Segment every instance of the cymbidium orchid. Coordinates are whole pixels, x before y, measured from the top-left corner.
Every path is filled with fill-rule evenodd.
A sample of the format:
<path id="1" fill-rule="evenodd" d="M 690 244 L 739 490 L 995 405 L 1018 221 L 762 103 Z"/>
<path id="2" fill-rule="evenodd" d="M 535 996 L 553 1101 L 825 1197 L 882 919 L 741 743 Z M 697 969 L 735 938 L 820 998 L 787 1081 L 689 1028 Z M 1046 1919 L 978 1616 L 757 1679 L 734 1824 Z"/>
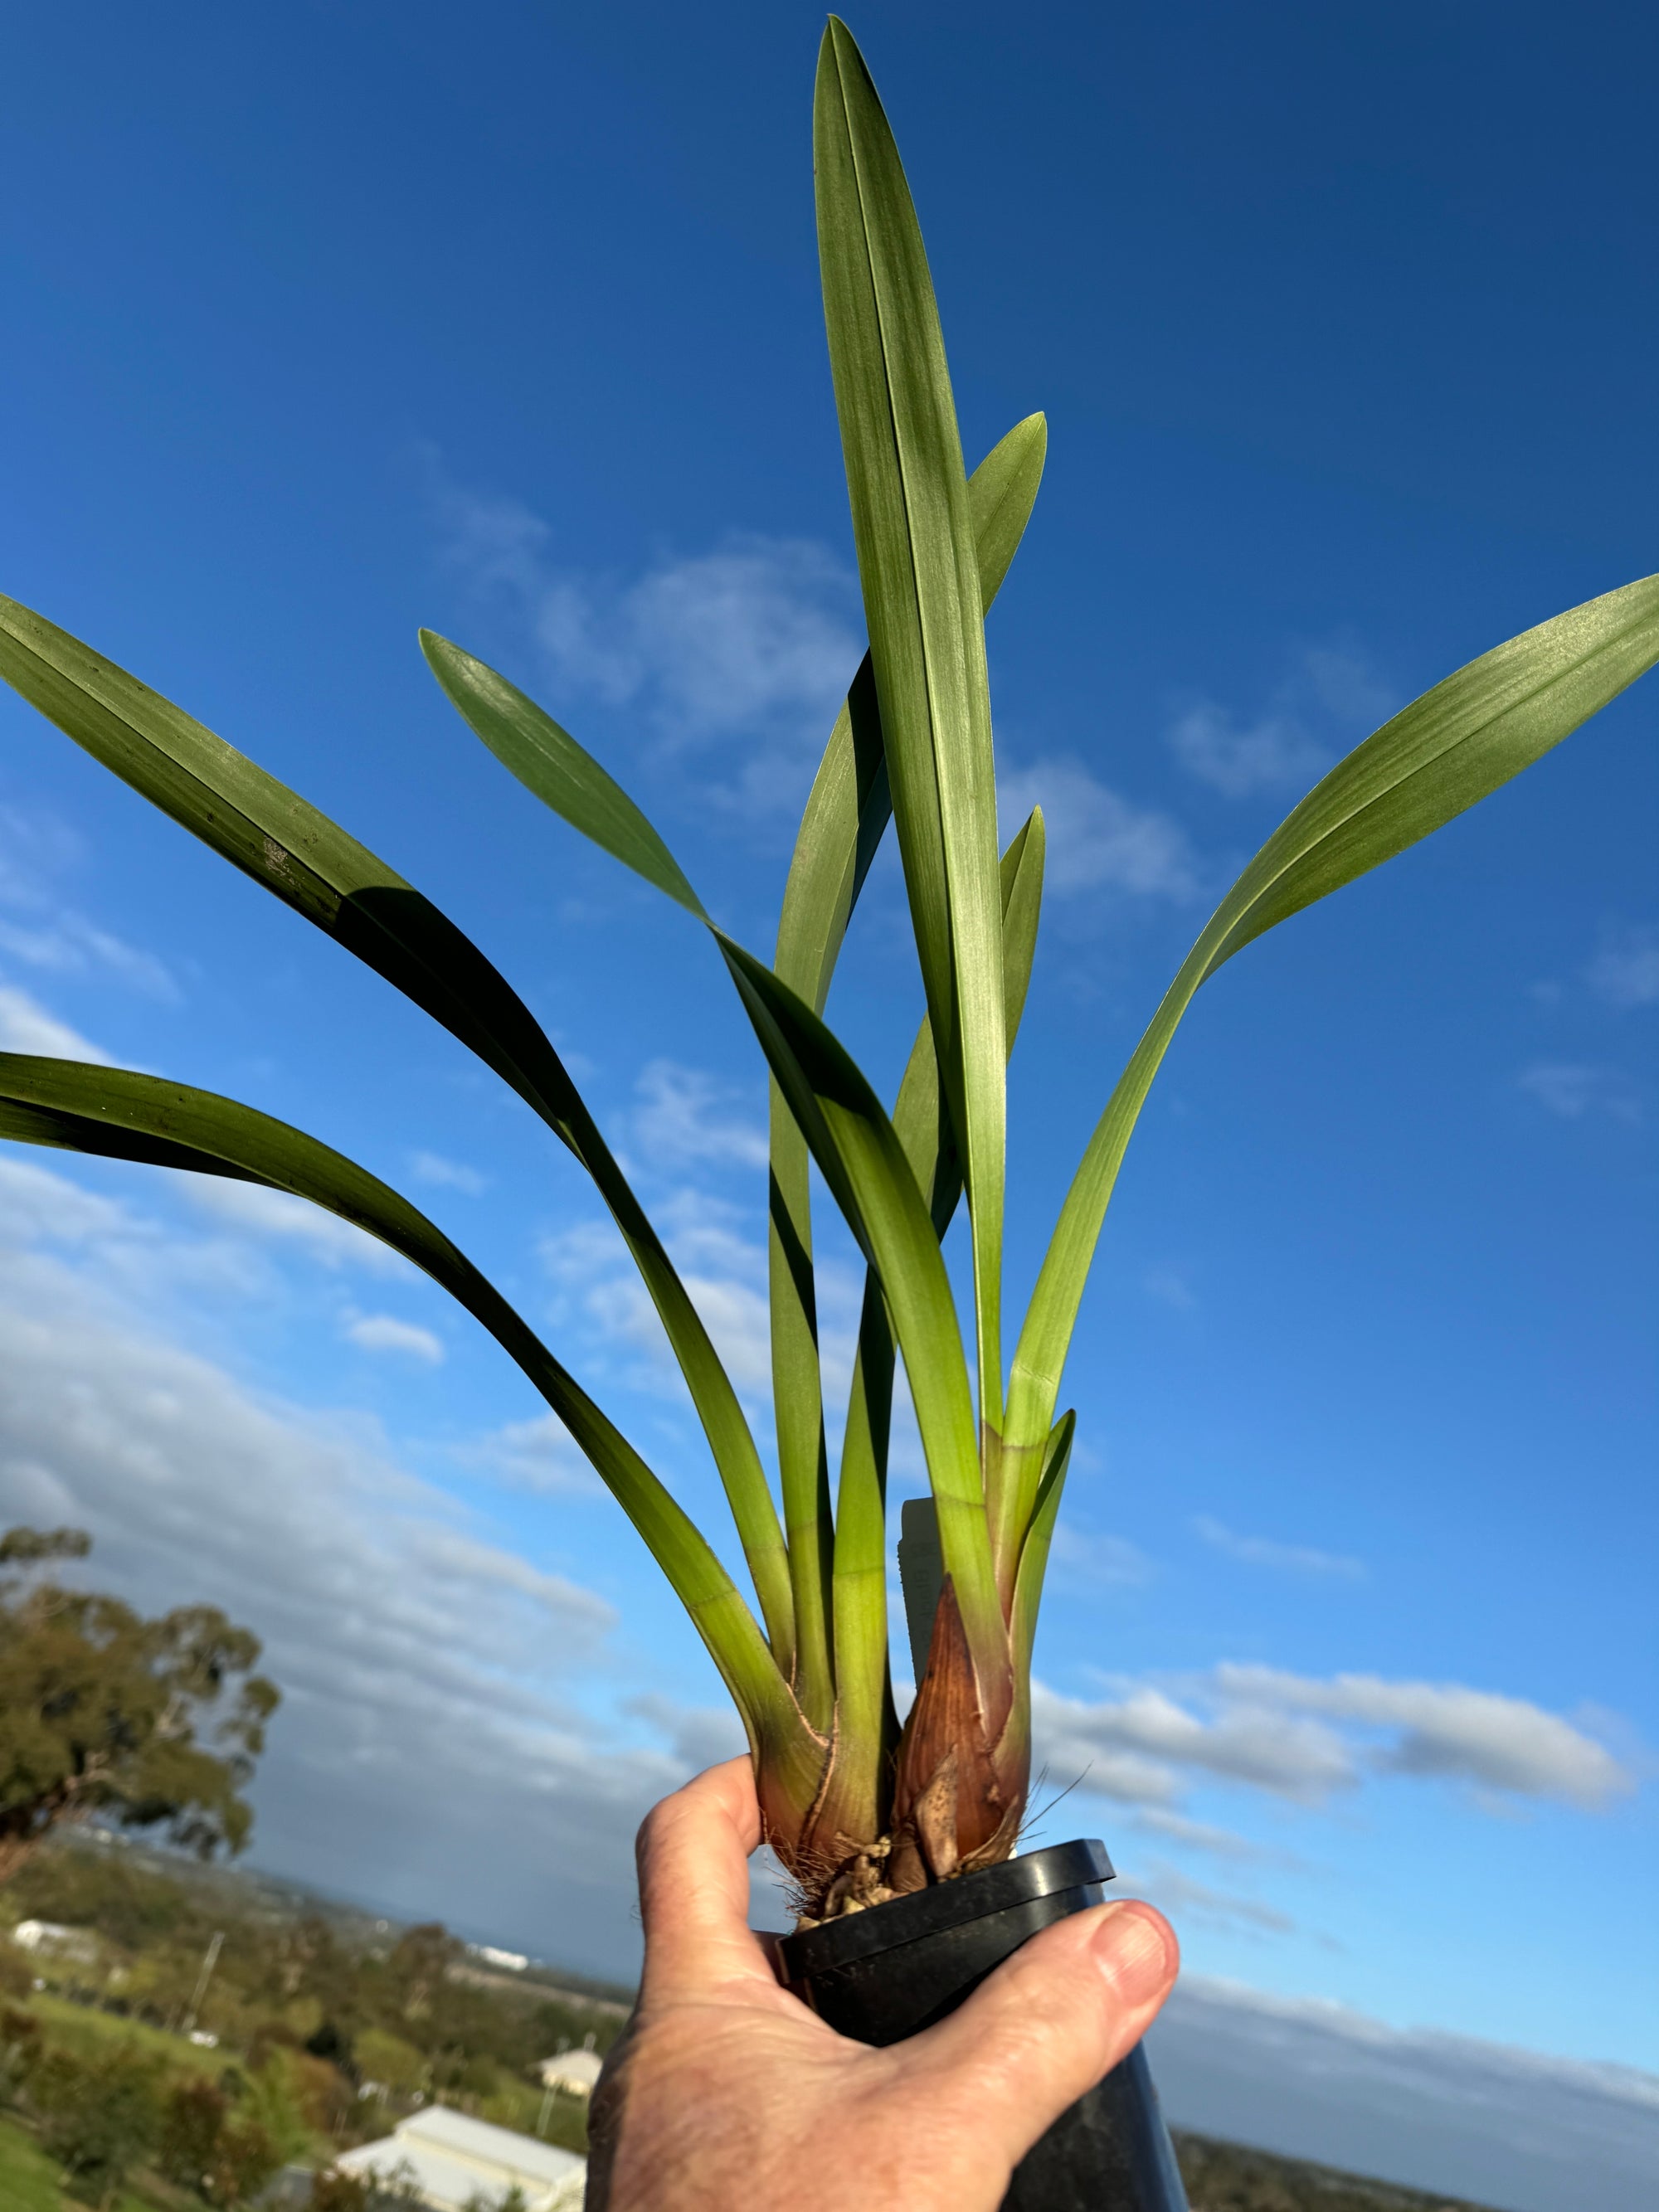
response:
<path id="1" fill-rule="evenodd" d="M 1237 878 L 1171 983 L 1089 1138 L 1018 1325 L 1002 1312 L 1006 1064 L 1019 1028 L 1036 943 L 1045 845 L 1038 811 L 1001 852 L 983 624 L 1031 517 L 1045 457 L 1043 418 L 1030 415 L 968 473 L 923 243 L 889 124 L 850 33 L 832 18 L 820 54 L 814 125 L 817 227 L 830 354 L 869 640 L 805 804 L 769 961 L 724 930 L 644 814 L 605 769 L 540 706 L 462 647 L 423 631 L 426 659 L 466 725 L 536 798 L 672 901 L 738 994 L 770 1075 L 769 1277 L 775 1480 L 697 1307 L 552 1044 L 505 978 L 441 912 L 362 845 L 197 721 L 34 612 L 0 601 L 0 673 L 94 757 L 418 1004 L 529 1104 L 599 1189 L 660 1317 L 729 1502 L 752 1591 L 746 1596 L 660 1478 L 505 1298 L 431 1222 L 385 1183 L 315 1140 L 246 1106 L 147 1074 L 18 1054 L 0 1055 L 0 1135 L 244 1179 L 303 1197 L 380 1237 L 453 1294 L 515 1360 L 611 1489 L 685 1607 L 744 1720 L 769 1837 L 811 1920 L 859 1909 L 1006 1857 L 1024 1819 L 1030 1769 L 1030 1666 L 1045 1571 L 1073 1445 L 1060 1384 L 1080 1301 L 1125 1147 L 1176 1027 L 1200 988 L 1255 937 L 1435 830 L 1544 754 L 1659 659 L 1659 577 L 1626 585 L 1494 648 L 1395 714 L 1306 795 Z M 896 836 L 926 1010 L 896 1098 L 885 1106 L 825 1018 L 837 957 L 890 820 Z M 888 1456 L 896 1374 L 902 1361 L 926 1462 L 933 1514 L 901 1547 L 921 1679 L 901 1726 L 890 1674 Z M 817 1323 L 811 1167 L 866 1265 L 857 1352 L 844 1422 L 828 1418 Z M 972 1304 L 960 1313 L 942 1244 L 960 1207 Z"/>

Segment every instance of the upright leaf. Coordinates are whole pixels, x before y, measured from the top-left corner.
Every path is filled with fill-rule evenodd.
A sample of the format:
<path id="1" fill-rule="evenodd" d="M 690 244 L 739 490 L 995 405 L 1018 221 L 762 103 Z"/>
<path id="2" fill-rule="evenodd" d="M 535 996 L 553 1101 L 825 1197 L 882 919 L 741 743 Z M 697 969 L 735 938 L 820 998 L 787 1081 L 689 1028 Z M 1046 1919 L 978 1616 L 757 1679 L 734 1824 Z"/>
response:
<path id="1" fill-rule="evenodd" d="M 994 775 L 976 548 L 945 350 L 919 226 L 887 120 L 851 34 L 832 16 L 821 50 L 815 112 L 815 158 L 820 258 L 832 371 L 896 824 L 945 1094 L 963 1164 L 971 1218 L 981 1418 L 1000 1426 L 1000 1291 L 1006 1132 L 1005 1060 Z"/>
<path id="2" fill-rule="evenodd" d="M 817 1719 L 833 1693 L 845 1729 L 879 1727 L 887 1704 L 881 1509 L 892 1354 L 878 1294 L 866 1294 L 836 1524 L 831 1525 L 818 1352 L 808 1148 L 775 1081 L 770 1087 L 769 1258 L 774 1401 L 799 1649 L 817 1657 L 800 1668 L 799 1682 L 805 1708 Z M 839 714 L 807 802 L 786 884 L 774 969 L 814 1011 L 822 1013 L 851 913 L 892 810 L 880 714 L 870 656 L 866 653 Z M 982 598 L 988 607 L 1006 574 L 1036 499 L 1047 441 L 1042 417 L 1033 415 L 1011 430 L 975 471 L 969 487 Z M 833 1543 L 832 1633 L 819 1627 Z"/>
<path id="3" fill-rule="evenodd" d="M 886 1303 L 874 1269 L 866 1277 L 843 1446 L 834 1526 L 833 1612 L 839 1721 L 858 1741 L 878 1740 L 885 1733 L 890 1698 L 887 1664 L 886 1483 L 895 1353 Z M 939 1091 L 929 1024 L 924 1019 L 895 1108 L 893 1127 L 919 1191 L 927 1195 L 934 1234 L 942 1240 L 960 1194 L 961 1177 L 947 1129 L 942 1149 Z M 1002 858 L 1006 1030 L 1011 1054 L 1029 988 L 1041 901 L 1045 833 L 1040 811 L 1034 811 Z M 996 1534 L 997 1490 L 987 1495 L 994 1559 L 1000 1583 L 1005 1580 Z"/>
<path id="4" fill-rule="evenodd" d="M 879 1280 L 904 1361 L 933 1493 L 939 1502 L 942 1545 L 988 1706 L 1006 1708 L 1006 1637 L 993 1572 L 972 1400 L 951 1286 L 933 1224 L 896 1133 L 865 1077 L 826 1025 L 765 966 L 727 938 L 718 938 L 763 1049 L 831 1192 Z"/>

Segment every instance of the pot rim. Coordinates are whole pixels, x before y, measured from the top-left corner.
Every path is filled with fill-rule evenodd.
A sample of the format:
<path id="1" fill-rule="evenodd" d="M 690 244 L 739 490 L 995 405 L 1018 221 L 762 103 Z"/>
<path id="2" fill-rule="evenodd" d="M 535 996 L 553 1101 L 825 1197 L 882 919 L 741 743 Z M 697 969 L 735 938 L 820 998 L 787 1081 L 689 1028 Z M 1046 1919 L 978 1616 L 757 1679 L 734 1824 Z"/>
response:
<path id="1" fill-rule="evenodd" d="M 784 1936 L 777 1947 L 784 1981 L 793 1984 L 1036 1899 L 1112 1881 L 1115 1875 L 1103 1843 L 1097 1838 L 1049 1846 Z"/>

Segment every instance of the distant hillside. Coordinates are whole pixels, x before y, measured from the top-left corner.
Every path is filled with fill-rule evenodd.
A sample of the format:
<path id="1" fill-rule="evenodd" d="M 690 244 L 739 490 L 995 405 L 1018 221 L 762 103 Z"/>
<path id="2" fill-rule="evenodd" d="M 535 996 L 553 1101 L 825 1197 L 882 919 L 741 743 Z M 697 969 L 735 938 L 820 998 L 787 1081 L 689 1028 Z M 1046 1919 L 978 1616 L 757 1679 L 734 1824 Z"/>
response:
<path id="1" fill-rule="evenodd" d="M 406 2097 L 419 2092 L 526 2131 L 544 2129 L 574 2149 L 584 2142 L 584 2108 L 567 2101 L 550 2115 L 530 2073 L 533 2062 L 567 2043 L 614 2041 L 634 1992 L 537 1960 L 511 1972 L 434 1927 L 419 1928 L 250 1869 L 201 1863 L 132 1838 L 71 1830 L 52 1839 L 0 1893 L 0 1934 L 28 1914 L 95 1931 L 102 1947 L 95 1972 L 32 1960 L 78 2002 L 52 2014 L 54 2033 L 67 2033 L 66 2021 L 149 2024 L 181 2064 L 204 2061 L 179 2033 L 187 2008 L 218 2037 L 216 2067 L 234 2055 L 252 2064 L 280 2047 L 311 2058 L 337 2083 L 342 2117 L 376 2130 L 393 2116 L 384 2088 L 372 2114 L 356 2096 L 360 2077 L 387 2081 L 401 2063 Z M 1175 2139 L 1194 2212 L 1497 2212 L 1495 2209 L 1367 2179 L 1179 2130 Z M 196 1991 L 206 1944 L 220 1936 L 206 1996 Z M 0 2177 L 0 2212 L 9 2202 Z"/>
<path id="2" fill-rule="evenodd" d="M 1193 2212 L 1494 2212 L 1496 2209 L 1341 2172 L 1329 2168 L 1177 2130 L 1173 2134 Z"/>

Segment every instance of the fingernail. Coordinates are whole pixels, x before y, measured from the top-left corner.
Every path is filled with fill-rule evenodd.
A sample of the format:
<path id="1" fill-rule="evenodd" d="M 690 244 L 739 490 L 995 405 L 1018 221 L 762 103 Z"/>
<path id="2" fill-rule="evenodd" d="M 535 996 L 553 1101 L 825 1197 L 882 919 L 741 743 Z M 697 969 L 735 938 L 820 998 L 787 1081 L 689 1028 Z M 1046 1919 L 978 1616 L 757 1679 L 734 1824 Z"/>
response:
<path id="1" fill-rule="evenodd" d="M 1148 1908 L 1127 1900 L 1105 1906 L 1091 1942 L 1094 1960 L 1126 2002 L 1132 2006 L 1150 2002 L 1162 1992 L 1176 1965 L 1174 1940 L 1164 1921 Z"/>

